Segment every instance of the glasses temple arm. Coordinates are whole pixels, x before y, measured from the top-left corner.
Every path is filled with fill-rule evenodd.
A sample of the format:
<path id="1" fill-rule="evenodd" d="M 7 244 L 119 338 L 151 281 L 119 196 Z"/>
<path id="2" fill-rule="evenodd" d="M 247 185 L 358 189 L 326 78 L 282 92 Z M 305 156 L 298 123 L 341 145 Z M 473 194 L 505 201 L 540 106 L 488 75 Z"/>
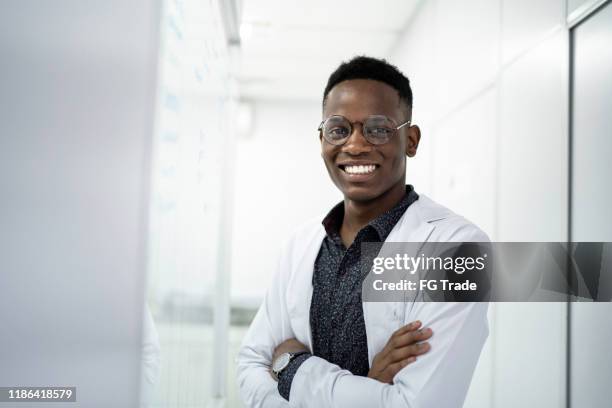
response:
<path id="1" fill-rule="evenodd" d="M 399 125 L 396 129 L 397 130 L 398 130 L 407 125 L 411 123 L 411 121 L 409 120 Z"/>

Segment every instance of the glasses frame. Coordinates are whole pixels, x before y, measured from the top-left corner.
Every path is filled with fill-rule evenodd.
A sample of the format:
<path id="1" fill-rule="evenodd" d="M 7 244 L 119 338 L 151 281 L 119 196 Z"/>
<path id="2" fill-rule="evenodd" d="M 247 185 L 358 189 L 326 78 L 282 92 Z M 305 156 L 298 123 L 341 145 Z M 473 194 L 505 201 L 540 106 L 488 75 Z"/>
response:
<path id="1" fill-rule="evenodd" d="M 355 128 L 354 124 L 360 124 L 362 128 L 362 133 L 365 139 L 371 144 L 377 146 L 383 145 L 389 142 L 390 139 L 398 133 L 398 130 L 405 126 L 410 124 L 412 120 L 408 120 L 393 128 L 394 132 L 384 143 L 373 143 L 366 135 L 363 131 L 364 123 L 368 121 L 371 117 L 383 117 L 385 118 L 395 125 L 395 121 L 392 119 L 384 115 L 371 115 L 366 118 L 364 122 L 360 121 L 351 122 L 345 117 L 341 115 L 332 115 L 327 118 L 320 123 L 317 130 L 325 141 L 335 146 L 340 146 L 345 144 L 350 138 Z M 328 121 L 334 117 L 341 118 L 345 120 L 349 125 L 349 135 L 340 143 L 334 142 L 328 139 L 323 131 L 325 125 Z"/>

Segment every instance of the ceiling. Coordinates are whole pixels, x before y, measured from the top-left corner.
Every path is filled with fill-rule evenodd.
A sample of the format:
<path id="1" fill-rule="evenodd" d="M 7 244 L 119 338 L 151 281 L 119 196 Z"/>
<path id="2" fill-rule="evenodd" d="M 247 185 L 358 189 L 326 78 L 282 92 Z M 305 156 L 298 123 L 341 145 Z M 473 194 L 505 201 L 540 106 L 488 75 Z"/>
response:
<path id="1" fill-rule="evenodd" d="M 385 0 L 373 1 L 339 0 L 335 1 L 325 0 L 243 0 L 240 30 L 241 49 L 237 72 L 240 92 L 242 100 L 320 100 L 328 76 L 341 62 L 355 55 L 364 54 L 376 57 L 386 57 L 395 46 L 402 32 L 415 10 L 420 0 Z"/>

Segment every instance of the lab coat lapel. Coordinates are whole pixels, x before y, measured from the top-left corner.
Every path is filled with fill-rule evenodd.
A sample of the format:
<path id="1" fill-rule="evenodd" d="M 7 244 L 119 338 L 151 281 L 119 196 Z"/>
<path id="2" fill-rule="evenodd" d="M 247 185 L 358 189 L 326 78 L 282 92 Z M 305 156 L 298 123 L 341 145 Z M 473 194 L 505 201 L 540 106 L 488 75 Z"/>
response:
<path id="1" fill-rule="evenodd" d="M 405 316 L 406 308 L 404 302 L 362 302 L 367 337 L 369 362 L 370 366 L 376 354 L 383 349 L 390 335 L 405 323 Z M 409 207 L 384 242 L 411 242 L 420 243 L 417 253 L 425 242 L 429 240 L 436 226 L 431 221 L 443 219 L 445 215 L 435 210 L 438 209 L 430 205 L 434 202 L 423 196 Z"/>
<path id="2" fill-rule="evenodd" d="M 318 224 L 313 232 L 302 242 L 297 245 L 302 248 L 297 252 L 300 254 L 292 258 L 293 266 L 293 271 L 288 287 L 288 295 L 287 302 L 290 316 L 292 316 L 292 324 L 294 333 L 297 340 L 307 345 L 310 350 L 313 350 L 313 345 L 310 321 L 310 307 L 313 290 L 312 282 L 314 270 L 314 264 L 325 235 L 325 231 L 322 225 Z"/>

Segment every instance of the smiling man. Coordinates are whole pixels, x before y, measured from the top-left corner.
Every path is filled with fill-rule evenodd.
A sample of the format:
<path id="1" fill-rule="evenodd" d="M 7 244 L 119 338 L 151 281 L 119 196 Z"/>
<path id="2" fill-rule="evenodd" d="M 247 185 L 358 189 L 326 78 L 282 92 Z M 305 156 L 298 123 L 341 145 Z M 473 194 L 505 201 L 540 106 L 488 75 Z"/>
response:
<path id="1" fill-rule="evenodd" d="M 485 242 L 488 237 L 473 224 L 406 185 L 406 160 L 416 155 L 421 136 L 418 126 L 411 124 L 412 96 L 409 80 L 395 67 L 385 61 L 367 57 L 357 57 L 338 67 L 330 77 L 323 96 L 323 119 L 318 128 L 322 157 L 331 179 L 345 197 L 325 217 L 298 228 L 283 250 L 272 284 L 245 338 L 238 357 L 238 380 L 243 400 L 248 407 L 459 407 L 463 404 L 472 375 L 488 333 L 487 303 L 379 302 L 362 302 L 361 243 L 369 242 Z"/>

